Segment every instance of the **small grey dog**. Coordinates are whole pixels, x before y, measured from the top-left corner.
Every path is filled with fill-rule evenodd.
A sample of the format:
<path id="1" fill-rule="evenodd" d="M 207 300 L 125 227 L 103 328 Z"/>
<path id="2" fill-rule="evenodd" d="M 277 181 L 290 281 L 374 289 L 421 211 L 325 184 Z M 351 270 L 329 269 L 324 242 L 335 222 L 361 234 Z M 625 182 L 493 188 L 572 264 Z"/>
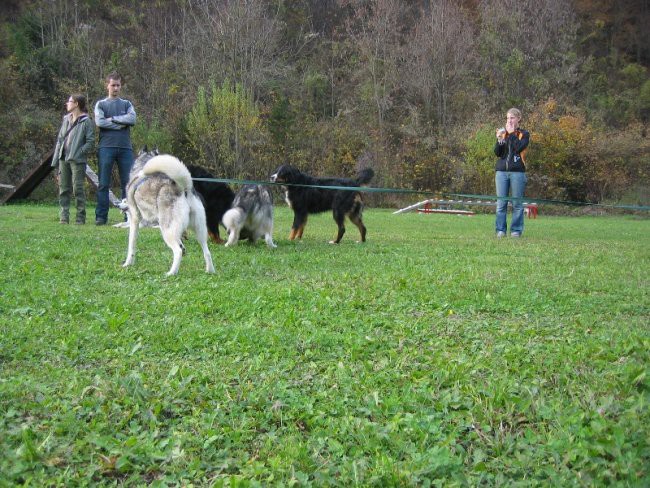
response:
<path id="1" fill-rule="evenodd" d="M 235 246 L 240 239 L 248 239 L 254 243 L 263 236 L 269 249 L 277 247 L 272 239 L 273 225 L 273 206 L 272 195 L 267 185 L 244 185 L 236 194 L 231 209 L 224 214 L 222 221 L 229 234 L 226 246 Z"/>

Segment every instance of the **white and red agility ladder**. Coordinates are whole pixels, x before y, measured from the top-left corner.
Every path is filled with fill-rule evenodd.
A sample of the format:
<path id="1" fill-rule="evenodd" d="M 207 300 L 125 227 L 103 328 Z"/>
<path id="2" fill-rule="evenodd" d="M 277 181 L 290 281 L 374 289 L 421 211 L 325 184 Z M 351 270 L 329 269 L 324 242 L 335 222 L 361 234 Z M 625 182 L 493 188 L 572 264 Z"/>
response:
<path id="1" fill-rule="evenodd" d="M 427 214 L 434 213 L 465 215 L 474 215 L 474 211 L 465 210 L 461 210 L 449 208 L 453 205 L 472 206 L 495 206 L 497 202 L 491 201 L 485 201 L 432 199 L 428 199 L 398 210 L 392 213 L 397 214 L 408 212 L 415 209 L 419 213 L 423 213 Z M 536 203 L 530 203 L 524 202 L 524 211 L 528 218 L 536 218 L 538 214 L 538 207 Z M 433 208 L 436 207 L 444 207 L 442 208 Z"/>

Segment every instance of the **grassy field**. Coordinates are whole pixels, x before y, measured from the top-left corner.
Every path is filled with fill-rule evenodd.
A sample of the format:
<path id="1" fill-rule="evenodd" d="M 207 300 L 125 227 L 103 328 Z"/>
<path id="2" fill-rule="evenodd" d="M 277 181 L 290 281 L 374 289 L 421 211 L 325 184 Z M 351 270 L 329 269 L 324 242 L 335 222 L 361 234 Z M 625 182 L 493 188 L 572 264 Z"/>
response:
<path id="1" fill-rule="evenodd" d="M 547 217 L 528 220 L 524 239 L 494 239 L 493 216 L 393 215 L 387 210 L 367 209 L 368 243 L 356 245 L 357 229 L 351 228 L 339 247 L 326 244 L 336 231 L 330 215 L 312 216 L 302 242 L 287 241 L 291 216 L 285 206 L 276 208 L 276 250 L 244 244 L 232 249 L 211 245 L 217 275 L 205 275 L 199 246 L 191 239 L 177 277 L 165 278 L 172 257 L 156 229 L 142 230 L 135 267 L 123 269 L 128 231 L 109 227 L 59 225 L 55 206 L 13 205 L 0 208 L 0 485 L 61 485 L 328 486 L 537 486 L 650 485 L 650 245 L 650 220 L 633 217 Z"/>

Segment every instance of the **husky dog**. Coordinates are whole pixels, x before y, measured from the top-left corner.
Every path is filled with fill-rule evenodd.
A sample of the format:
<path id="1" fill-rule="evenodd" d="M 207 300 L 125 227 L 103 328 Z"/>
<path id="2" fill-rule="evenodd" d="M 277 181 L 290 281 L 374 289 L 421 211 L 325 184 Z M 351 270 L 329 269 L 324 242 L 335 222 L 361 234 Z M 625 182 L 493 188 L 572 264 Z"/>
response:
<path id="1" fill-rule="evenodd" d="M 233 201 L 232 208 L 224 214 L 222 221 L 229 234 L 226 246 L 235 246 L 239 239 L 248 239 L 254 243 L 263 236 L 268 247 L 275 248 L 276 246 L 272 239 L 273 225 L 273 205 L 271 192 L 268 187 L 261 185 L 244 185 L 237 193 Z"/>
<path id="2" fill-rule="evenodd" d="M 129 175 L 129 180 L 132 180 L 143 168 L 148 161 L 159 154 L 157 149 L 151 150 L 150 152 L 146 146 L 141 149 L 133 165 Z M 130 228 L 129 219 L 129 209 L 126 197 L 116 205 L 126 216 L 126 221 L 115 224 L 112 227 L 121 228 Z M 152 222 L 141 220 L 140 223 L 140 227 L 157 227 L 157 222 Z"/>
<path id="3" fill-rule="evenodd" d="M 159 152 L 157 148 L 149 151 L 146 145 L 140 151 L 134 163 L 130 172 L 130 179 L 139 173 L 144 167 L 148 161 L 154 157 L 159 155 Z"/>
<path id="4" fill-rule="evenodd" d="M 167 276 L 174 275 L 178 272 L 183 252 L 182 236 L 187 227 L 192 227 L 201 246 L 205 262 L 206 272 L 212 273 L 215 271 L 207 242 L 207 232 L 205 211 L 200 199 L 194 190 L 190 173 L 181 161 L 170 155 L 156 155 L 145 162 L 141 170 L 132 176 L 127 186 L 127 201 L 130 225 L 127 256 L 124 267 L 134 264 L 136 243 L 140 221 L 158 222 L 163 239 L 173 253 L 173 261 Z"/>

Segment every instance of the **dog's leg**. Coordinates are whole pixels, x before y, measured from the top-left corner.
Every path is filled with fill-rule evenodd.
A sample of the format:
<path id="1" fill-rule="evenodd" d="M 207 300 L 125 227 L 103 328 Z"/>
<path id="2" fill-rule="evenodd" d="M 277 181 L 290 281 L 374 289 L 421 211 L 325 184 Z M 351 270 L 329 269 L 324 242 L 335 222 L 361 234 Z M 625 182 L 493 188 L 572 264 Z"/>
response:
<path id="1" fill-rule="evenodd" d="M 345 228 L 343 224 L 339 225 L 337 234 L 334 240 L 328 242 L 331 244 L 339 244 L 342 239 L 342 238 L 345 233 Z"/>
<path id="2" fill-rule="evenodd" d="M 276 248 L 277 246 L 273 241 L 272 236 L 270 233 L 266 233 L 264 237 L 265 237 L 265 241 L 268 247 L 271 248 Z"/>
<path id="3" fill-rule="evenodd" d="M 294 214 L 294 220 L 291 231 L 289 239 L 293 240 L 296 238 L 301 239 L 303 235 L 304 229 L 307 223 L 308 215 L 300 214 Z"/>
<path id="4" fill-rule="evenodd" d="M 225 245 L 225 247 L 231 247 L 237 245 L 240 235 L 240 229 L 236 226 L 234 226 L 230 229 L 228 229 L 229 236 L 227 241 Z"/>
<path id="5" fill-rule="evenodd" d="M 299 228 L 297 232 L 297 238 L 301 240 L 306 226 L 306 219 L 301 226 Z"/>
<path id="6" fill-rule="evenodd" d="M 297 213 L 294 210 L 294 218 L 292 226 L 290 232 L 289 236 L 289 240 L 294 240 L 297 236 L 298 231 L 305 217 L 304 215 Z"/>
<path id="7" fill-rule="evenodd" d="M 210 251 L 208 247 L 207 240 L 207 232 L 206 228 L 199 225 L 195 229 L 196 237 L 202 249 L 205 262 L 205 271 L 208 273 L 214 273 L 215 271 Z"/>
<path id="8" fill-rule="evenodd" d="M 334 219 L 338 227 L 337 237 L 328 243 L 332 244 L 339 244 L 345 232 L 345 228 L 344 223 L 345 215 L 334 212 Z"/>
<path id="9" fill-rule="evenodd" d="M 278 246 L 273 242 L 272 235 L 272 226 L 269 228 L 265 229 L 264 236 L 265 241 L 267 246 L 270 248 L 275 248 Z"/>
<path id="10" fill-rule="evenodd" d="M 265 241 L 268 248 L 275 248 L 277 247 L 272 238 L 273 228 L 273 217 L 272 213 L 268 214 L 263 221 L 258 223 L 258 229 L 254 234 L 255 239 L 261 238 L 263 237 Z"/>
<path id="11" fill-rule="evenodd" d="M 135 259 L 136 245 L 137 238 L 139 229 L 140 220 L 136 210 L 134 210 L 130 216 L 129 221 L 129 233 L 127 255 L 126 259 L 123 265 L 124 268 L 133 264 Z"/>
<path id="12" fill-rule="evenodd" d="M 200 245 L 202 250 L 205 262 L 205 271 L 208 273 L 214 273 L 215 271 L 210 251 L 207 244 L 208 238 L 208 231 L 206 223 L 205 209 L 198 199 L 195 199 L 191 205 L 191 213 L 190 217 L 196 237 L 196 238 Z"/>
<path id="13" fill-rule="evenodd" d="M 228 234 L 228 238 L 225 246 L 230 247 L 236 245 L 239 239 L 242 225 L 242 211 L 240 207 L 235 207 L 225 212 L 222 218 L 222 222 Z"/>
<path id="14" fill-rule="evenodd" d="M 220 237 L 219 232 L 219 224 L 221 219 L 217 219 L 214 215 L 208 216 L 208 213 L 204 205 L 204 210 L 206 214 L 206 224 L 208 236 L 211 241 L 216 244 L 224 244 L 225 240 Z"/>
<path id="15" fill-rule="evenodd" d="M 216 244 L 223 244 L 225 241 L 217 234 L 211 231 L 208 232 L 208 233 L 210 240 Z"/>
<path id="16" fill-rule="evenodd" d="M 213 212 L 212 216 L 208 214 L 205 203 L 203 205 L 206 216 L 206 221 L 207 233 L 210 240 L 211 241 L 216 244 L 223 244 L 225 241 L 220 237 L 219 232 L 219 225 L 220 219 L 217 219 Z"/>
<path id="17" fill-rule="evenodd" d="M 161 221 L 161 234 L 164 241 L 172 251 L 173 255 L 173 261 L 170 269 L 167 273 L 167 276 L 176 275 L 179 269 L 183 253 L 183 247 L 181 241 L 181 234 L 180 230 L 175 228 L 174 224 L 170 225 L 164 225 Z"/>
<path id="18" fill-rule="evenodd" d="M 353 213 L 355 214 L 348 215 L 349 218 L 352 223 L 358 227 L 360 233 L 361 239 L 360 243 L 361 242 L 365 242 L 366 240 L 366 234 L 367 230 L 364 224 L 363 224 L 361 215 L 359 214 Z"/>

